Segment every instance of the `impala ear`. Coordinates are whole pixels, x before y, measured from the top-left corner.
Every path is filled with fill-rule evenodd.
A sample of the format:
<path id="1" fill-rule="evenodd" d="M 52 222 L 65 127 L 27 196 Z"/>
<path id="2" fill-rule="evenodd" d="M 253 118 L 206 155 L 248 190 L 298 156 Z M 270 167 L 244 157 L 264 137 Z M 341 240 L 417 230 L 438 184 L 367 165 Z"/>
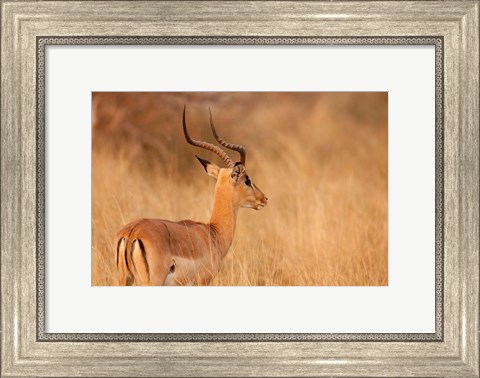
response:
<path id="1" fill-rule="evenodd" d="M 199 161 L 203 166 L 208 175 L 212 177 L 217 178 L 219 173 L 220 168 L 218 166 L 195 155 Z"/>
<path id="2" fill-rule="evenodd" d="M 241 162 L 237 162 L 234 167 L 231 174 L 231 178 L 235 181 L 238 181 L 239 178 L 242 177 L 245 171 L 245 167 L 244 166 Z"/>

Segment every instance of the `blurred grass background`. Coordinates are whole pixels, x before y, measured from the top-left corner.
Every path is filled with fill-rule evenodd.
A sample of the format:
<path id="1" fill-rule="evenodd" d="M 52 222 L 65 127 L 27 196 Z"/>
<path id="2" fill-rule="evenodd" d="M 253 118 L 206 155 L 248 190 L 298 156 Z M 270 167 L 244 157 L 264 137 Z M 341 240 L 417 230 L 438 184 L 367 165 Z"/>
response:
<path id="1" fill-rule="evenodd" d="M 208 151 L 196 148 L 186 143 L 181 126 L 183 105 L 187 104 L 187 124 L 193 138 L 213 142 L 208 119 L 208 106 L 212 109 L 215 125 L 221 136 L 228 141 L 244 145 L 247 150 L 247 171 L 253 181 L 269 198 L 269 205 L 261 211 L 240 209 L 235 238 L 218 276 L 212 281 L 211 285 L 388 285 L 388 162 L 387 93 L 247 93 L 206 92 L 192 93 L 114 93 L 98 92 L 92 96 L 92 285 L 116 285 L 113 239 L 115 232 L 124 224 L 138 218 L 158 218 L 172 220 L 190 219 L 204 222 L 208 221 L 213 198 L 214 180 L 207 176 L 194 154 L 221 165 L 221 160 Z M 234 160 L 238 160 L 238 153 L 228 152 Z"/>

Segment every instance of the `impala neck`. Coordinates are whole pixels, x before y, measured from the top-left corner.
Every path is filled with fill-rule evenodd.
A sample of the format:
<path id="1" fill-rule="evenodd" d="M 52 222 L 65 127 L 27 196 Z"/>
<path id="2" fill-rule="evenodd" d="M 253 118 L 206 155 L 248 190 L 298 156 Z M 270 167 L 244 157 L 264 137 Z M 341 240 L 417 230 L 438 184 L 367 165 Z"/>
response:
<path id="1" fill-rule="evenodd" d="M 213 207 L 211 215 L 210 222 L 216 232 L 221 256 L 224 257 L 232 243 L 236 225 L 236 221 L 238 210 L 238 205 L 234 202 L 233 189 L 231 185 L 222 185 L 218 182 L 215 188 L 215 193 Z"/>

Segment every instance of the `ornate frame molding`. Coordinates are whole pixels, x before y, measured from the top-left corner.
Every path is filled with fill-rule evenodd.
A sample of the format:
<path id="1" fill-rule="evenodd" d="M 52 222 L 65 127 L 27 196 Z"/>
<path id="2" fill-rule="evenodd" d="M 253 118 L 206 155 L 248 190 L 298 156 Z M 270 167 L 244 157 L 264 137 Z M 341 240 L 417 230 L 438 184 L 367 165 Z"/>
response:
<path id="1" fill-rule="evenodd" d="M 1 373 L 6 376 L 318 376 L 440 376 L 479 377 L 479 130 L 479 0 L 361 2 L 259 1 L 54 1 L 29 1 L 1 0 L 1 106 L 0 118 L 1 222 L 0 237 L 1 259 Z M 45 205 L 41 199 L 42 169 L 41 128 L 37 128 L 43 99 L 37 89 L 41 65 L 36 66 L 40 48 L 57 41 L 128 43 L 132 41 L 160 43 L 156 36 L 183 44 L 215 43 L 224 44 L 262 42 L 266 44 L 317 42 L 321 39 L 335 43 L 357 40 L 364 44 L 368 41 L 425 41 L 436 46 L 437 60 L 442 62 L 443 78 L 436 81 L 436 89 L 444 95 L 436 101 L 437 145 L 442 141 L 442 151 L 436 150 L 437 190 L 436 212 L 437 249 L 442 249 L 441 262 L 436 267 L 436 280 L 441 283 L 442 294 L 437 290 L 436 333 L 401 340 L 390 335 L 335 340 L 331 335 L 301 338 L 257 339 L 244 335 L 235 340 L 230 334 L 222 338 L 195 337 L 148 340 L 148 336 L 117 339 L 102 335 L 93 337 L 52 335 L 42 334 L 42 316 L 37 305 L 42 303 L 42 281 L 38 281 L 43 225 L 38 217 L 39 208 Z M 442 178 L 442 192 L 438 190 L 438 177 Z"/>

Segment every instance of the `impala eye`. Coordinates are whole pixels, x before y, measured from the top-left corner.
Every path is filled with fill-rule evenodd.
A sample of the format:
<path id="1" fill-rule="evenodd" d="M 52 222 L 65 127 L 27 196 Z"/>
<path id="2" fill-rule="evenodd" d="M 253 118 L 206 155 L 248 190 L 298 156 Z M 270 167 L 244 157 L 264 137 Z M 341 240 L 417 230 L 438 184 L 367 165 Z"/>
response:
<path id="1" fill-rule="evenodd" d="M 245 183 L 247 186 L 251 186 L 251 181 L 249 177 L 247 175 L 246 178 Z"/>

